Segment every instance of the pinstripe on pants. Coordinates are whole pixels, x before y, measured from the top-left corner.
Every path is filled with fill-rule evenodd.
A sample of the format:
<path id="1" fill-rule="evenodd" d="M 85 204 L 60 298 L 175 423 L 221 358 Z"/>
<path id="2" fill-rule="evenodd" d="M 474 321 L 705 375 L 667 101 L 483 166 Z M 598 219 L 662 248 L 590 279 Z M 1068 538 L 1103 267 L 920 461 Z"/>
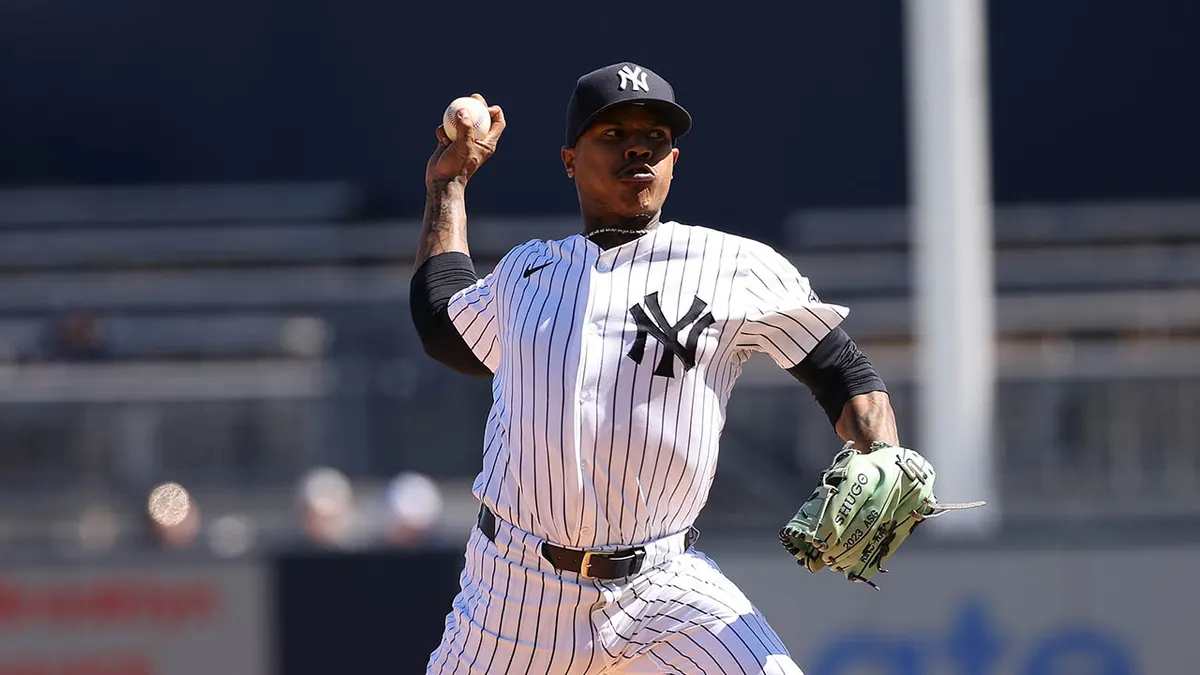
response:
<path id="1" fill-rule="evenodd" d="M 763 617 L 705 554 L 673 542 L 673 547 L 648 547 L 647 566 L 637 575 L 614 581 L 587 580 L 572 572 L 558 572 L 538 553 L 541 539 L 501 521 L 494 544 L 474 528 L 469 540 L 460 590 L 446 621 L 442 642 L 430 657 L 427 675 L 518 673 L 530 674 L 665 673 L 801 675 L 800 670 Z"/>

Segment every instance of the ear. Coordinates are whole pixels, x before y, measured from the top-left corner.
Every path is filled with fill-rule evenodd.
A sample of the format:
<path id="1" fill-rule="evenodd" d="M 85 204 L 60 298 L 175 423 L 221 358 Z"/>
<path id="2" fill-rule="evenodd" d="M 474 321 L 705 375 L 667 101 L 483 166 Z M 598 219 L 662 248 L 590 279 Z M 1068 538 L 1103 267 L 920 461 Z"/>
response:
<path id="1" fill-rule="evenodd" d="M 566 174 L 569 178 L 573 178 L 575 170 L 575 149 L 572 147 L 563 146 L 560 151 L 561 157 Z"/>
<path id="2" fill-rule="evenodd" d="M 671 152 L 673 160 L 673 166 L 677 164 L 680 153 L 679 147 L 674 147 Z"/>

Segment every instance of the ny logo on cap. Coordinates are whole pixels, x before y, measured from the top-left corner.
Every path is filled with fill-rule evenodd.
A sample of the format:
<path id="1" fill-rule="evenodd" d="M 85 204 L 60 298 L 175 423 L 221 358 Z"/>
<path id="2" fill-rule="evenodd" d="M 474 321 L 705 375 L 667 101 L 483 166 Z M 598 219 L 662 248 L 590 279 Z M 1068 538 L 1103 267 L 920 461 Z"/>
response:
<path id="1" fill-rule="evenodd" d="M 645 309 L 639 304 L 633 305 L 629 310 L 638 328 L 634 342 L 626 355 L 640 365 L 643 358 L 647 335 L 653 337 L 665 347 L 653 374 L 671 378 L 675 377 L 673 364 L 676 357 L 682 362 L 685 371 L 694 368 L 699 334 L 716 321 L 711 312 L 700 316 L 708 304 L 696 296 L 688 312 L 673 324 L 666 319 L 659 303 L 657 293 L 651 293 L 644 297 Z M 685 343 L 679 341 L 679 332 L 691 323 Z"/>
<path id="2" fill-rule="evenodd" d="M 620 80 L 619 89 L 623 91 L 626 90 L 628 84 L 632 84 L 633 90 L 636 91 L 640 90 L 648 93 L 647 74 L 640 66 L 635 66 L 631 69 L 629 65 L 624 65 L 619 72 Z"/>

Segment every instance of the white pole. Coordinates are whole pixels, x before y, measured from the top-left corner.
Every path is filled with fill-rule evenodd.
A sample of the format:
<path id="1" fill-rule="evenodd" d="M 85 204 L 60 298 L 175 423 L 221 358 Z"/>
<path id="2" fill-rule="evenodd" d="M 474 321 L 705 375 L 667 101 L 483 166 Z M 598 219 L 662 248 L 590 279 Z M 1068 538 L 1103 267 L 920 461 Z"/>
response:
<path id="1" fill-rule="evenodd" d="M 1001 511 L 995 488 L 992 446 L 994 386 L 994 300 L 987 107 L 987 80 L 983 0 L 906 0 L 906 24 L 910 163 L 917 323 L 917 384 L 920 392 L 919 435 L 922 448 L 938 472 L 935 492 L 942 501 L 988 500 L 988 506 L 935 518 L 928 526 L 947 534 L 984 535 L 996 528 Z"/>

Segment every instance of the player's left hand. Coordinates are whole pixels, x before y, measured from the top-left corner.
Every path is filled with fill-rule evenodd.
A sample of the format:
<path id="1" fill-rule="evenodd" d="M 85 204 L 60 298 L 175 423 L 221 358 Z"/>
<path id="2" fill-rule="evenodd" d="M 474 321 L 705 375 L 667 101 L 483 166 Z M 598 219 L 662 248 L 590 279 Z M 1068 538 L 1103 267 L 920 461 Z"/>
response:
<path id="1" fill-rule="evenodd" d="M 821 482 L 795 515 L 779 532 L 781 544 L 812 573 L 827 567 L 845 573 L 848 579 L 876 586 L 871 580 L 877 573 L 888 571 L 882 567 L 920 522 L 948 511 L 983 506 L 983 501 L 960 504 L 939 504 L 932 493 L 936 473 L 930 463 L 914 450 L 877 443 L 866 452 L 860 452 L 847 443 L 822 474 Z"/>

